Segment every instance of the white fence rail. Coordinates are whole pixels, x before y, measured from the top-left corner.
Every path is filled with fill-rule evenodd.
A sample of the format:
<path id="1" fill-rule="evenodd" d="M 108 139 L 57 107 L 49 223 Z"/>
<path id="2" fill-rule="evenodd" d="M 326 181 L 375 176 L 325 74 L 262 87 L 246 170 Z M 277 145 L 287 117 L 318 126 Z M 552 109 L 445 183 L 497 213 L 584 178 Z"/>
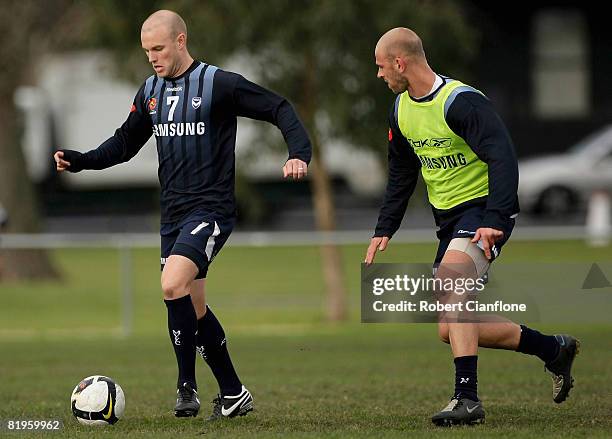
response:
<path id="1" fill-rule="evenodd" d="M 32 249 L 87 248 L 113 248 L 118 250 L 121 293 L 121 331 L 124 336 L 129 336 L 133 329 L 133 279 L 131 250 L 135 248 L 158 248 L 160 244 L 159 234 L 141 234 L 135 233 L 125 234 L 101 233 L 98 234 L 0 234 L 0 249 Z M 337 231 L 333 233 L 313 232 L 236 232 L 231 235 L 228 246 L 264 247 L 269 246 L 303 246 L 333 244 L 342 245 L 356 244 L 364 246 L 364 252 L 372 233 L 371 229 L 366 231 Z M 520 227 L 513 233 L 512 240 L 563 240 L 588 239 L 587 229 L 583 226 L 554 226 L 550 227 Z M 432 242 L 436 239 L 434 231 L 430 228 L 425 229 L 402 230 L 393 237 L 393 242 L 408 243 L 425 243 Z"/>
<path id="2" fill-rule="evenodd" d="M 0 248 L 11 249 L 54 248 L 89 248 L 93 247 L 128 248 L 152 248 L 159 247 L 160 239 L 159 234 L 128 233 L 124 234 L 110 233 L 94 233 L 90 234 L 0 234 Z M 233 232 L 227 245 L 256 247 L 263 246 L 302 246 L 332 244 L 346 245 L 353 244 L 367 245 L 372 234 L 372 230 L 338 231 L 331 233 L 310 231 L 282 232 Z M 513 232 L 512 240 L 563 240 L 584 239 L 588 237 L 587 229 L 583 226 L 530 226 L 528 227 L 519 227 Z M 400 230 L 393 238 L 393 242 L 408 243 L 425 243 L 434 241 L 436 237 L 433 228 Z"/>

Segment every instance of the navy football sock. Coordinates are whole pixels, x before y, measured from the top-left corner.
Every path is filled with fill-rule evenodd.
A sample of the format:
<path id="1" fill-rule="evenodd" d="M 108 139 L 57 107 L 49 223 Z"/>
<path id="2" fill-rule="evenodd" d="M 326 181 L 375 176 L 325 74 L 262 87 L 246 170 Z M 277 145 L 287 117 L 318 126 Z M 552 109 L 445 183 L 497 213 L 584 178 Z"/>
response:
<path id="1" fill-rule="evenodd" d="M 175 352 L 178 366 L 178 377 L 177 388 L 181 386 L 186 382 L 190 384 L 194 389 L 197 389 L 195 373 L 195 350 L 197 326 L 197 319 L 190 295 L 187 295 L 180 298 L 171 300 L 164 300 L 168 310 L 168 326 L 170 338 Z"/>
<path id="2" fill-rule="evenodd" d="M 473 355 L 469 356 L 456 357 L 454 360 L 456 373 L 455 380 L 455 396 L 461 398 L 467 398 L 474 401 L 478 401 L 477 390 L 477 363 L 478 355 Z"/>
<path id="3" fill-rule="evenodd" d="M 207 306 L 206 313 L 198 322 L 197 345 L 198 351 L 210 367 L 219 385 L 220 391 L 222 395 L 236 395 L 240 393 L 242 389 L 242 384 L 236 373 L 229 355 L 225 334 L 221 325 L 209 307 Z"/>
<path id="4" fill-rule="evenodd" d="M 541 334 L 539 331 L 531 329 L 523 325 L 520 325 L 521 329 L 520 341 L 516 351 L 523 353 L 537 356 L 546 363 L 553 361 L 557 357 L 560 348 L 559 344 L 554 336 L 549 336 Z"/>

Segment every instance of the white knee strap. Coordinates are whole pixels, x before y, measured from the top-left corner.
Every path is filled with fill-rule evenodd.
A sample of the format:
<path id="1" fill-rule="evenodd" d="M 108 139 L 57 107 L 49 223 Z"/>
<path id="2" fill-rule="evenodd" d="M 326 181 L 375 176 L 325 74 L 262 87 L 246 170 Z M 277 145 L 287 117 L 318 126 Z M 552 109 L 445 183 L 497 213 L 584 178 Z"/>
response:
<path id="1" fill-rule="evenodd" d="M 453 238 L 449 244 L 447 250 L 453 250 L 460 251 L 467 254 L 474 262 L 476 269 L 478 278 L 482 277 L 488 270 L 490 262 L 486 257 L 483 250 L 480 249 L 476 244 L 471 242 L 471 238 Z"/>

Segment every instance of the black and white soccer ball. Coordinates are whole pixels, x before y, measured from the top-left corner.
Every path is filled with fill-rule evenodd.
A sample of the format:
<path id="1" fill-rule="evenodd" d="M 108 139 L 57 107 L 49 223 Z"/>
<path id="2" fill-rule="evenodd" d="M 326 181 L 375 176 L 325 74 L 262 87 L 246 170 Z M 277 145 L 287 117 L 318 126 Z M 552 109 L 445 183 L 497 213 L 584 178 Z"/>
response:
<path id="1" fill-rule="evenodd" d="M 123 416 L 125 408 L 125 397 L 122 388 L 114 381 L 108 377 L 100 375 L 94 375 L 83 379 L 74 389 L 71 396 L 71 406 L 72 412 L 79 423 L 86 425 L 103 425 L 114 424 Z"/>

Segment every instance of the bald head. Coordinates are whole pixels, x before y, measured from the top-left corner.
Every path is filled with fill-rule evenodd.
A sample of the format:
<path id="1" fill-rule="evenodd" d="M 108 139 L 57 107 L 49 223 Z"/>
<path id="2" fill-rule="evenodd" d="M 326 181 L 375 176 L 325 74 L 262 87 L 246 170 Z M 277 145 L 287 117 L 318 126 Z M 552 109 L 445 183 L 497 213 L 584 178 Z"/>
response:
<path id="1" fill-rule="evenodd" d="M 428 64 L 421 40 L 415 32 L 407 28 L 399 28 L 390 29 L 378 41 L 375 51 L 375 60 L 378 67 L 377 77 L 384 80 L 392 91 L 397 94 L 407 90 L 411 96 L 419 97 L 424 96 L 429 92 L 435 80 L 435 74 Z"/>
<path id="2" fill-rule="evenodd" d="M 153 68 L 159 77 L 167 77 L 172 78 L 178 76 L 187 70 L 193 62 L 193 58 L 190 55 L 187 48 L 187 32 L 185 23 L 181 17 L 175 12 L 167 10 L 159 10 L 148 17 L 143 23 L 141 33 L 141 40 L 142 46 Z"/>
<path id="3" fill-rule="evenodd" d="M 156 32 L 160 31 L 165 32 L 173 39 L 182 33 L 187 35 L 187 29 L 184 20 L 175 12 L 168 10 L 159 10 L 150 15 L 143 23 L 141 31 L 143 33 Z"/>
<path id="4" fill-rule="evenodd" d="M 413 31 L 407 28 L 399 27 L 390 30 L 383 35 L 379 40 L 376 46 L 376 52 L 388 58 L 403 57 L 408 57 L 414 59 L 421 59 L 425 60 L 425 54 L 423 49 L 422 42 L 418 35 Z"/>

